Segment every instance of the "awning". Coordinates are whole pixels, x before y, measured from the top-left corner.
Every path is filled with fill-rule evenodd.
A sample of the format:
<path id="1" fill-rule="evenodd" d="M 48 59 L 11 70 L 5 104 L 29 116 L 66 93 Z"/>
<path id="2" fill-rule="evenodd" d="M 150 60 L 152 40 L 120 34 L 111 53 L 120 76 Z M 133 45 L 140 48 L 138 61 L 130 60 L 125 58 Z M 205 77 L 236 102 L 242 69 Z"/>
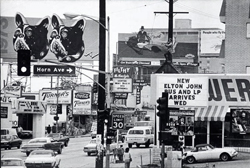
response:
<path id="1" fill-rule="evenodd" d="M 228 106 L 209 106 L 207 107 L 200 107 L 186 108 L 189 110 L 195 110 L 195 121 L 225 121 L 225 117 L 227 112 L 230 112 Z"/>

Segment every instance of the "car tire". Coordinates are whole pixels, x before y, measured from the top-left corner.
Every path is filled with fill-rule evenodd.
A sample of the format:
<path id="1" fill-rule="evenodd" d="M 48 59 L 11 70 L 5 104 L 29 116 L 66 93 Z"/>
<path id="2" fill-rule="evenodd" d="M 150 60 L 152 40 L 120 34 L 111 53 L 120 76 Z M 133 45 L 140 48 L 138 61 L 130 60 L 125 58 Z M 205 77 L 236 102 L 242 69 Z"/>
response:
<path id="1" fill-rule="evenodd" d="M 230 156 L 226 153 L 222 153 L 220 156 L 220 158 L 222 161 L 226 161 L 230 160 Z"/>
<path id="2" fill-rule="evenodd" d="M 19 150 L 21 146 L 21 145 L 20 143 L 17 147 Z"/>
<path id="3" fill-rule="evenodd" d="M 132 144 L 128 144 L 128 147 L 131 148 L 132 148 Z"/>
<path id="4" fill-rule="evenodd" d="M 191 164 L 195 162 L 195 158 L 192 156 L 190 156 L 186 158 L 187 163 Z"/>
<path id="5" fill-rule="evenodd" d="M 89 156 L 92 154 L 89 152 L 86 154 Z"/>
<path id="6" fill-rule="evenodd" d="M 61 147 L 58 151 L 58 154 L 62 154 L 62 149 Z"/>
<path id="7" fill-rule="evenodd" d="M 149 140 L 146 144 L 145 142 L 145 147 L 148 148 L 149 148 L 150 144 Z"/>
<path id="8" fill-rule="evenodd" d="M 7 148 L 10 150 L 11 150 L 12 146 L 11 145 Z"/>
<path id="9" fill-rule="evenodd" d="M 5 151 L 6 150 L 9 148 L 5 147 Z"/>
<path id="10" fill-rule="evenodd" d="M 140 146 L 140 144 L 136 144 L 136 147 L 139 148 Z"/>
<path id="11" fill-rule="evenodd" d="M 68 146 L 68 142 L 65 142 L 64 146 L 67 147 Z"/>
<path id="12" fill-rule="evenodd" d="M 30 152 L 26 152 L 26 156 L 29 156 Z"/>

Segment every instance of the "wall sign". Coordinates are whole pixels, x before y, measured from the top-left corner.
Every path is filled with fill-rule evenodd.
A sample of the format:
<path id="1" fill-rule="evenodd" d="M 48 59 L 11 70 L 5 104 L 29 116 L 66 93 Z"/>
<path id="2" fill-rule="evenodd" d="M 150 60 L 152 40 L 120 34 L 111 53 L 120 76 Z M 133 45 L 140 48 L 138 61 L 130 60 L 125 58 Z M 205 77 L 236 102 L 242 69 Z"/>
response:
<path id="1" fill-rule="evenodd" d="M 130 78 L 124 78 L 126 79 L 120 78 L 113 78 L 113 90 L 111 91 L 116 92 L 120 92 L 131 93 L 132 91 L 132 79 Z"/>

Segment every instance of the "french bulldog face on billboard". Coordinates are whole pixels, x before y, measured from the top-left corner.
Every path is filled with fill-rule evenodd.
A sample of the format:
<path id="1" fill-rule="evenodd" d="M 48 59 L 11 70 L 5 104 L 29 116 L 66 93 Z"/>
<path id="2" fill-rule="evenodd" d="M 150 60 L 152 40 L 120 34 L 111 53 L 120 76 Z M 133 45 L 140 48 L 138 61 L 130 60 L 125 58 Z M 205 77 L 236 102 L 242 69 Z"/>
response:
<path id="1" fill-rule="evenodd" d="M 83 18 L 76 20 L 76 22 L 71 26 L 65 26 L 62 20 L 55 13 L 52 17 L 52 29 L 53 29 L 49 40 L 51 53 L 54 53 L 57 58 L 59 62 L 74 62 L 81 58 L 84 52 L 85 48 L 83 38 L 83 34 L 86 23 L 85 19 Z"/>
<path id="2" fill-rule="evenodd" d="M 13 46 L 15 51 L 22 50 L 30 50 L 31 52 L 31 59 L 32 61 L 36 60 L 40 60 L 44 58 L 47 54 L 49 49 L 49 45 L 47 36 L 48 32 L 49 22 L 49 17 L 46 17 L 42 19 L 35 25 L 30 25 L 27 21 L 25 17 L 20 13 L 17 13 L 15 17 L 16 30 L 15 30 L 13 38 Z"/>

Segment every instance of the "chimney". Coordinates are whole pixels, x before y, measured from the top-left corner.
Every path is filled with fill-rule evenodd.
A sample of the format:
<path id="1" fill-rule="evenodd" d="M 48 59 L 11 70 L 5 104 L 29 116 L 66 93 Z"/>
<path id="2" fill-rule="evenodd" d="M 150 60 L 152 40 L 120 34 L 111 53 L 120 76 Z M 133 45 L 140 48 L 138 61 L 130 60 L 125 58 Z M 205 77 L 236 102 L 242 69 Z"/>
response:
<path id="1" fill-rule="evenodd" d="M 175 29 L 191 29 L 191 19 L 175 19 Z"/>

